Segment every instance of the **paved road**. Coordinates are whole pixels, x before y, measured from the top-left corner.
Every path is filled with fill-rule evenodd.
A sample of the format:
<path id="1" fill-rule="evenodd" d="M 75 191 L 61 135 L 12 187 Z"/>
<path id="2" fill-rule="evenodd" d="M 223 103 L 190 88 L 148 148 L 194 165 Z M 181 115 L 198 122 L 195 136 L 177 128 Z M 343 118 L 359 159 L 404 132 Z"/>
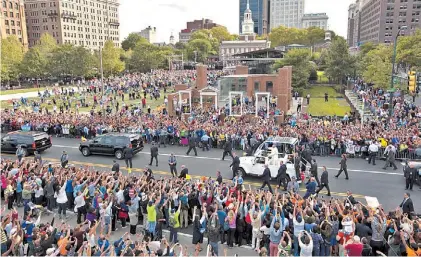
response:
<path id="1" fill-rule="evenodd" d="M 28 98 L 33 98 L 38 97 L 38 92 L 36 91 L 32 91 L 34 92 L 16 93 L 12 94 L 0 95 L 0 101 L 5 101 L 15 99 L 20 99 L 21 97 Z M 74 86 L 73 89 L 76 91 L 74 92 L 78 92 L 78 87 Z M 64 88 L 71 89 L 70 85 L 66 87 L 61 87 L 59 88 Z M 45 90 L 46 89 L 42 90 L 41 91 L 42 94 Z M 50 92 L 52 88 L 53 87 L 49 87 Z"/>
<path id="2" fill-rule="evenodd" d="M 339 158 L 335 157 L 316 157 L 319 168 L 325 165 L 330 173 L 330 187 L 335 197 L 344 197 L 347 190 L 351 190 L 359 200 L 364 201 L 364 196 L 378 197 L 379 201 L 387 210 L 395 208 L 401 203 L 405 189 L 405 183 L 401 165 L 398 164 L 399 169 L 395 171 L 391 169 L 383 170 L 384 161 L 379 160 L 376 166 L 368 165 L 366 161 L 362 159 L 349 159 L 348 164 L 350 180 L 346 180 L 342 177 L 338 179 L 333 178 L 338 169 Z M 220 170 L 225 180 L 232 177 L 229 165 L 231 161 L 229 157 L 225 161 L 221 161 L 222 151 L 218 149 L 213 149 L 208 152 L 198 151 L 198 155 L 196 158 L 191 152 L 190 156 L 186 156 L 187 147 L 171 146 L 160 148 L 159 165 L 157 168 L 154 164 L 151 168 L 157 176 L 166 176 L 170 175 L 168 165 L 168 157 L 172 152 L 178 157 L 178 169 L 182 165 L 186 165 L 193 178 L 198 178 L 202 176 L 210 176 L 215 177 L 216 171 Z M 77 165 L 89 165 L 97 167 L 100 170 L 108 170 L 111 168 L 113 156 L 95 156 L 83 157 L 78 148 L 80 141 L 75 139 L 53 138 L 53 147 L 43 153 L 42 156 L 45 160 L 53 162 L 58 162 L 63 150 L 66 150 L 69 155 L 70 163 Z M 133 158 L 133 171 L 140 172 L 149 162 L 150 158 L 149 149 L 149 145 L 145 145 L 145 149 Z M 411 194 L 416 210 L 421 213 L 421 192 L 416 185 Z M 257 178 L 251 178 L 247 177 L 244 182 L 254 187 L 261 185 L 261 181 Z M 124 161 L 119 161 L 121 167 L 125 167 Z M 302 186 L 302 191 L 306 190 Z"/>

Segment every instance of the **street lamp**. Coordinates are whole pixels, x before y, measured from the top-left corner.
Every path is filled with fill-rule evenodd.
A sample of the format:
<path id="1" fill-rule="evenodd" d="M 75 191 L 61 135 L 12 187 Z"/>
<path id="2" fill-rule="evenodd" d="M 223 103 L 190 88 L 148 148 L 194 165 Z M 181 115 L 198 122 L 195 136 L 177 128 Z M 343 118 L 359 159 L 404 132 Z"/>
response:
<path id="1" fill-rule="evenodd" d="M 392 117 L 393 111 L 393 102 L 394 84 L 394 80 L 395 66 L 397 51 L 397 44 L 398 38 L 400 35 L 401 31 L 406 29 L 408 27 L 406 26 L 401 26 L 401 28 L 399 29 L 395 38 L 394 45 L 394 50 L 392 60 L 392 68 L 391 81 L 389 93 L 390 93 L 389 113 L 389 119 L 393 118 Z"/>

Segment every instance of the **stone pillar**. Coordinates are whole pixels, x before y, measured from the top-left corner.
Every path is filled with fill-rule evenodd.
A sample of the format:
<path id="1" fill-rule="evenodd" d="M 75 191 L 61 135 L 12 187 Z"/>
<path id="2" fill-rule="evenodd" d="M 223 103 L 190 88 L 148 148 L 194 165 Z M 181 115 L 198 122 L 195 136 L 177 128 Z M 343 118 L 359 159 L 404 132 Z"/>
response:
<path id="1" fill-rule="evenodd" d="M 184 84 L 179 84 L 174 86 L 174 91 L 177 92 L 181 90 L 186 90 L 188 89 L 188 85 Z"/>
<path id="2" fill-rule="evenodd" d="M 235 75 L 247 75 L 248 73 L 248 66 L 238 65 L 236 66 Z"/>
<path id="3" fill-rule="evenodd" d="M 199 64 L 199 65 L 196 66 L 197 77 L 196 82 L 196 89 L 199 90 L 200 90 L 206 87 L 207 85 L 207 67 L 208 66 Z"/>
<path id="4" fill-rule="evenodd" d="M 169 115 L 171 116 L 175 116 L 176 111 L 176 107 L 174 105 L 174 99 L 178 100 L 178 93 L 171 93 L 173 94 L 168 94 L 167 99 L 168 97 L 168 105 L 167 110 Z"/>
<path id="5" fill-rule="evenodd" d="M 277 104 L 278 108 L 285 113 L 287 113 L 290 108 L 291 100 L 290 101 L 291 96 L 291 92 L 290 83 L 291 79 L 290 72 L 290 68 L 288 67 L 284 67 L 279 69 L 278 74 L 278 82 L 279 82 L 278 86 L 279 88 L 275 91 L 277 92 L 276 96 L 278 97 Z"/>

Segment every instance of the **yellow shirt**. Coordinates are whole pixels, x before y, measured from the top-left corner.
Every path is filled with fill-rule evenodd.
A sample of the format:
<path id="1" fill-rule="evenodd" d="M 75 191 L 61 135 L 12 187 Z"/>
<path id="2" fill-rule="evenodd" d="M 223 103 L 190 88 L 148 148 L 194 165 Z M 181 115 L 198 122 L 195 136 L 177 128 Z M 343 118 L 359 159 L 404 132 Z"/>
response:
<path id="1" fill-rule="evenodd" d="M 156 222 L 156 209 L 155 205 L 151 205 L 150 207 L 148 204 L 147 209 L 147 214 L 148 222 Z"/>

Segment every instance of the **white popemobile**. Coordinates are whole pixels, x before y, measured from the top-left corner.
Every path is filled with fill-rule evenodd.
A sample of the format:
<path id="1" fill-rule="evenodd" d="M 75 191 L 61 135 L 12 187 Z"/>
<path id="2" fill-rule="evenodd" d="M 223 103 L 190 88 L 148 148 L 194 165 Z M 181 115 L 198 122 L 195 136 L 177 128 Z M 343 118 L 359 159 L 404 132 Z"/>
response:
<path id="1" fill-rule="evenodd" d="M 296 176 L 294 165 L 294 159 L 293 155 L 295 151 L 296 146 L 299 141 L 297 138 L 287 137 L 275 137 L 264 142 L 259 146 L 253 156 L 246 156 L 240 157 L 240 162 L 239 171 L 243 177 L 247 176 L 258 176 L 262 175 L 265 168 L 265 164 L 267 164 L 271 172 L 271 177 L 274 178 L 277 176 L 278 170 L 280 166 L 281 161 L 286 164 L 287 168 L 287 173 L 288 181 L 290 181 L 291 177 Z"/>

